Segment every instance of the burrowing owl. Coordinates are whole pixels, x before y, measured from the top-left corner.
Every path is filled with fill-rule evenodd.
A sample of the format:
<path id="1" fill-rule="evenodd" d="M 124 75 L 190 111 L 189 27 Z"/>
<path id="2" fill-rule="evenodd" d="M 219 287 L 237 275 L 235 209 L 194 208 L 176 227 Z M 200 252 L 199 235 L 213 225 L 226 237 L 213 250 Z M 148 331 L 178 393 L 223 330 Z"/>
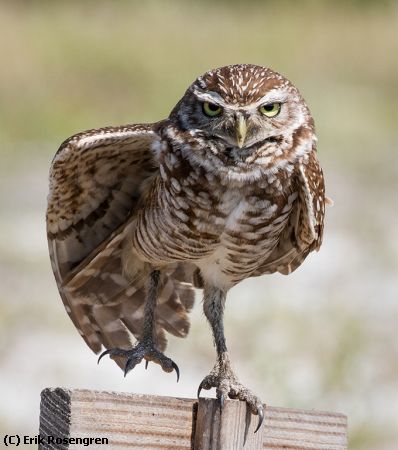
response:
<path id="1" fill-rule="evenodd" d="M 66 140 L 55 155 L 51 168 L 47 216 L 49 246 L 53 270 L 66 310 L 88 346 L 97 354 L 104 345 L 107 353 L 127 372 L 143 359 L 157 363 L 167 372 L 178 370 L 176 364 L 162 353 L 166 346 L 166 332 L 182 337 L 187 335 L 189 328 L 188 314 L 193 304 L 194 287 L 203 288 L 204 312 L 212 328 L 217 354 L 216 365 L 199 386 L 199 390 L 215 387 L 221 404 L 226 396 L 246 401 L 262 423 L 263 407 L 259 399 L 239 382 L 231 367 L 223 327 L 223 311 L 228 290 L 246 278 L 274 272 L 288 274 L 297 268 L 311 251 L 319 249 L 322 241 L 325 199 L 323 175 L 317 157 L 314 124 L 308 108 L 298 91 L 286 78 L 269 69 L 253 65 L 233 65 L 210 71 L 195 80 L 167 118 L 154 124 L 117 126 L 83 132 Z M 138 340 L 132 346 L 131 334 Z"/>

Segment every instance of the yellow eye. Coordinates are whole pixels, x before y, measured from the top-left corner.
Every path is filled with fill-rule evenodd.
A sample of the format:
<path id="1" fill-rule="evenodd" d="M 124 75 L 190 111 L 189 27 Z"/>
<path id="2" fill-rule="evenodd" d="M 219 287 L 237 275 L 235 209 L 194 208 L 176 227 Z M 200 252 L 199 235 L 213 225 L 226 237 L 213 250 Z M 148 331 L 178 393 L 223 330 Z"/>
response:
<path id="1" fill-rule="evenodd" d="M 207 102 L 204 102 L 203 105 L 203 111 L 207 116 L 214 117 L 220 115 L 222 112 L 222 108 L 219 106 L 215 104 Z"/>
<path id="2" fill-rule="evenodd" d="M 276 102 L 274 103 L 270 103 L 262 105 L 259 109 L 260 112 L 264 115 L 268 117 L 275 117 L 280 111 L 281 107 L 281 103 Z"/>

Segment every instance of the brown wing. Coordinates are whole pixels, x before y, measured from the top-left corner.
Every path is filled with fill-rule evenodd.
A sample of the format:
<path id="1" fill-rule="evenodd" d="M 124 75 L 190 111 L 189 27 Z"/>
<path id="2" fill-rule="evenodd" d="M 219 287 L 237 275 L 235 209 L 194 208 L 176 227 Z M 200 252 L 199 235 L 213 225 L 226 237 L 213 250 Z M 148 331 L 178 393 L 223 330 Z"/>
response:
<path id="1" fill-rule="evenodd" d="M 324 225 L 325 205 L 325 190 L 323 173 L 318 161 L 315 149 L 313 149 L 306 163 L 299 164 L 295 173 L 295 181 L 298 191 L 298 195 L 289 218 L 287 225 L 283 231 L 277 246 L 270 256 L 256 272 L 255 276 L 278 271 L 283 274 L 288 274 L 298 268 L 310 252 L 319 249 L 322 243 Z"/>
<path id="2" fill-rule="evenodd" d="M 109 127 L 77 134 L 63 143 L 54 158 L 50 171 L 50 188 L 47 213 L 47 228 L 50 256 L 53 270 L 64 305 L 73 322 L 86 342 L 93 351 L 98 353 L 103 345 L 107 348 L 116 347 L 131 348 L 129 331 L 139 338 L 143 316 L 143 306 L 145 298 L 145 278 L 140 272 L 141 263 L 137 261 L 137 276 L 130 280 L 124 273 L 123 264 L 124 240 L 133 226 L 136 213 L 151 181 L 158 174 L 158 166 L 152 146 L 161 140 L 150 125 L 129 125 L 122 127 Z M 165 330 L 177 336 L 185 336 L 189 328 L 188 312 L 193 305 L 192 271 L 189 266 L 171 266 L 162 276 L 162 285 L 157 312 L 158 346 L 163 349 L 166 345 Z"/>

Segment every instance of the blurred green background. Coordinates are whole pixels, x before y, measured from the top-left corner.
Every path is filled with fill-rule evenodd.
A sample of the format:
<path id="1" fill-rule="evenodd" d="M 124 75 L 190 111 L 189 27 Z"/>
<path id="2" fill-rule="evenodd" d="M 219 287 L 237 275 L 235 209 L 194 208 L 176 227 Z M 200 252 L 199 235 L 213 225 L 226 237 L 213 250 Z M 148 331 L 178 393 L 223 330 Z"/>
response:
<path id="1" fill-rule="evenodd" d="M 398 117 L 398 2 L 368 1 L 160 1 L 4 1 L 0 2 L 0 278 L 0 433 L 37 434 L 40 390 L 48 386 L 82 387 L 194 397 L 198 383 L 213 365 L 214 357 L 210 333 L 197 301 L 191 333 L 187 340 L 172 339 L 167 353 L 178 362 L 183 375 L 180 383 L 152 365 L 148 373 L 140 366 L 126 380 L 110 360 L 96 367 L 96 358 L 85 345 L 63 309 L 50 268 L 45 235 L 45 220 L 48 168 L 55 150 L 66 137 L 86 129 L 114 124 L 155 121 L 165 118 L 190 83 L 208 69 L 228 64 L 246 62 L 268 66 L 284 74 L 299 87 L 315 118 L 319 140 L 319 154 L 326 176 L 327 194 L 335 200 L 335 207 L 328 209 L 324 245 L 320 253 L 312 255 L 298 271 L 288 277 L 277 275 L 248 280 L 232 290 L 226 309 L 226 330 L 233 361 L 241 380 L 256 391 L 267 404 L 345 412 L 349 416 L 350 450 L 396 450 L 398 405 L 398 298 L 397 275 L 398 261 L 397 216 L 398 165 L 396 156 Z"/>

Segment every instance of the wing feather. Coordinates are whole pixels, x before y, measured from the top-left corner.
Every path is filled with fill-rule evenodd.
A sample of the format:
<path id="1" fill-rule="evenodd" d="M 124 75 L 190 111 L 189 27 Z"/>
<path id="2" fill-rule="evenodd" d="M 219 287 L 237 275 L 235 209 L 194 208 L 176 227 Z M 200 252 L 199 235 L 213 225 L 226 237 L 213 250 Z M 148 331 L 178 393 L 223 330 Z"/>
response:
<path id="1" fill-rule="evenodd" d="M 322 243 L 324 226 L 325 204 L 325 190 L 323 173 L 318 161 L 315 148 L 314 147 L 307 161 L 299 164 L 294 175 L 295 179 L 294 182 L 297 188 L 298 196 L 293 207 L 287 224 L 280 237 L 279 243 L 272 253 L 256 272 L 255 276 L 261 275 L 267 273 L 273 273 L 277 271 L 286 275 L 297 269 L 305 259 L 311 251 L 319 249 Z"/>
<path id="2" fill-rule="evenodd" d="M 50 189 L 47 212 L 47 231 L 52 267 L 65 308 L 87 344 L 97 354 L 103 347 L 131 348 L 130 332 L 139 339 L 143 318 L 143 306 L 145 299 L 145 277 L 139 275 L 133 279 L 126 277 L 123 267 L 124 242 L 134 226 L 135 216 L 142 204 L 147 188 L 159 169 L 152 146 L 161 140 L 151 125 L 129 125 L 121 127 L 109 127 L 77 134 L 64 142 L 54 157 L 50 171 Z M 188 313 L 193 304 L 192 269 L 187 265 L 180 264 L 165 271 L 162 275 L 156 326 L 159 347 L 164 348 L 166 344 L 165 330 L 178 336 L 185 336 L 189 328 Z M 142 263 L 134 260 L 139 274 Z"/>

